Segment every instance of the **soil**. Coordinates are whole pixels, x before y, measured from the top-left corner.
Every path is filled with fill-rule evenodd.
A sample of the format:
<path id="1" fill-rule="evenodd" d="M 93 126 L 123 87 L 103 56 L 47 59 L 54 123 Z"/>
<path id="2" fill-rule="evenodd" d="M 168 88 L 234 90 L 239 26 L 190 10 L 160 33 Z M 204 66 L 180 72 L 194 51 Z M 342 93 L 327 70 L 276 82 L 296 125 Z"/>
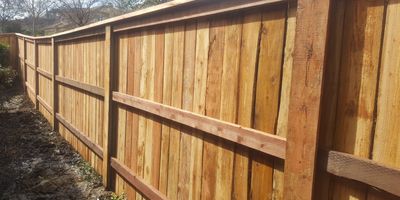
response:
<path id="1" fill-rule="evenodd" d="M 19 89 L 15 88 L 6 90 L 0 90 L 0 200 L 5 199 L 17 199 L 21 200 L 30 199 L 107 199 L 111 199 L 111 193 L 106 191 L 101 183 L 101 178 L 82 158 L 58 133 L 52 131 L 51 127 L 44 117 L 40 113 L 34 109 L 33 105 Z"/>

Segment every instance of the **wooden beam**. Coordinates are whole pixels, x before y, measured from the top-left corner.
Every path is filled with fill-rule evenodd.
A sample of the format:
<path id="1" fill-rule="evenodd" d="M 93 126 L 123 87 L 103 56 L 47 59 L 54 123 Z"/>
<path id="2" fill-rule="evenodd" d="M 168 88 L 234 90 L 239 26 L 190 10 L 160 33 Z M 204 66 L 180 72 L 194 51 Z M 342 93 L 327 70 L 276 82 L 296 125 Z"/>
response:
<path id="1" fill-rule="evenodd" d="M 53 130 L 58 131 L 58 125 L 57 121 L 56 114 L 58 111 L 58 102 L 59 104 L 58 95 L 58 87 L 56 79 L 56 77 L 58 73 L 58 53 L 56 44 L 54 38 L 51 39 L 52 47 L 52 67 L 53 71 L 51 79 L 52 79 L 52 93 L 53 111 L 52 115 L 53 119 L 52 120 L 52 124 Z"/>
<path id="2" fill-rule="evenodd" d="M 53 111 L 53 110 L 49 104 L 47 104 L 47 102 L 38 95 L 37 96 L 38 101 L 48 112 L 52 113 Z"/>
<path id="3" fill-rule="evenodd" d="M 209 117 L 190 112 L 144 99 L 117 92 L 113 92 L 113 100 L 122 104 L 147 112 L 163 118 L 168 119 L 195 129 L 197 129 L 218 137 L 250 148 L 285 160 L 285 154 L 286 142 L 285 138 L 249 128 L 242 127 L 236 124 L 226 122 Z"/>
<path id="4" fill-rule="evenodd" d="M 28 82 L 25 82 L 25 85 L 27 89 L 30 89 L 28 90 L 32 93 L 35 93 L 35 89 L 31 86 L 30 86 Z"/>
<path id="5" fill-rule="evenodd" d="M 37 70 L 38 66 L 38 46 L 36 42 L 36 40 L 34 40 L 34 69 L 35 87 L 35 108 L 38 109 L 39 109 L 39 101 L 37 97 L 39 94 L 39 79 Z"/>
<path id="6" fill-rule="evenodd" d="M 35 64 L 29 63 L 28 59 L 27 61 L 26 59 L 25 62 L 27 66 L 28 67 L 34 70 L 35 70 Z"/>
<path id="7" fill-rule="evenodd" d="M 27 74 L 26 70 L 27 72 L 26 61 L 25 63 L 26 59 L 26 41 L 24 37 L 23 40 L 23 61 L 22 59 L 23 65 L 23 75 L 22 79 L 23 77 L 22 83 L 24 84 L 22 84 L 24 88 L 24 91 L 27 92 L 27 90 L 26 86 L 25 81 L 27 81 Z"/>
<path id="8" fill-rule="evenodd" d="M 93 94 L 104 97 L 104 89 L 99 87 L 84 83 L 79 82 L 74 80 L 69 79 L 64 77 L 56 76 L 56 81 L 57 81 L 63 84 L 79 89 L 90 93 Z"/>
<path id="9" fill-rule="evenodd" d="M 122 163 L 115 158 L 111 158 L 111 165 L 119 175 L 135 188 L 143 195 L 149 199 L 154 200 L 167 200 L 167 197 L 151 185 L 147 184 L 144 180 L 139 177 L 135 175 L 135 173 Z"/>
<path id="10" fill-rule="evenodd" d="M 140 20 L 133 20 L 129 22 L 115 25 L 115 32 L 123 31 L 157 25 L 176 22 L 193 19 L 209 16 L 226 13 L 245 10 L 246 9 L 250 9 L 262 6 L 277 4 L 286 2 L 286 0 L 266 0 L 256 1 L 253 0 L 249 1 L 228 1 L 217 3 L 209 3 L 205 5 L 201 6 L 197 6 L 192 9 L 183 10 L 178 12 L 169 12 L 166 14 Z"/>
<path id="11" fill-rule="evenodd" d="M 328 21 L 330 6 L 330 0 L 298 0 L 296 31 L 293 64 L 291 90 L 289 108 L 287 142 L 286 151 L 284 187 L 284 199 L 289 200 L 307 200 L 312 199 L 314 179 L 319 120 L 322 89 L 326 52 Z"/>
<path id="12" fill-rule="evenodd" d="M 113 48 L 114 48 L 112 32 L 112 26 L 107 26 L 105 30 L 105 49 L 104 56 L 105 60 L 104 71 L 104 100 L 103 131 L 103 143 L 104 149 L 103 172 L 103 184 L 108 188 L 110 188 L 110 160 L 112 152 L 111 153 L 112 141 L 112 118 L 113 120 L 112 113 L 112 94 L 111 92 L 113 87 L 112 82 L 113 84 Z"/>
<path id="13" fill-rule="evenodd" d="M 102 159 L 103 159 L 103 148 L 94 142 L 92 142 L 90 138 L 85 135 L 84 134 L 84 133 L 79 130 L 70 123 L 58 113 L 56 113 L 56 117 L 61 124 L 62 124 L 73 134 L 90 149 L 97 155 Z"/>
<path id="14" fill-rule="evenodd" d="M 400 181 L 400 169 L 397 169 L 386 166 L 372 160 L 361 158 L 350 154 L 334 151 L 325 152 L 321 151 L 320 155 L 318 156 L 322 162 L 320 166 L 322 169 L 336 176 L 358 181 L 380 189 L 400 197 L 400 189 L 399 185 Z"/>
<path id="15" fill-rule="evenodd" d="M 103 36 L 106 34 L 103 32 L 99 32 L 101 33 L 94 33 L 88 34 L 72 37 L 65 38 L 56 40 L 57 43 L 70 41 L 75 40 L 77 40 L 87 38 L 99 36 Z"/>
<path id="16" fill-rule="evenodd" d="M 51 80 L 52 78 L 52 74 L 51 73 L 44 70 L 40 68 L 37 68 L 37 70 L 38 74 L 39 74 Z"/>

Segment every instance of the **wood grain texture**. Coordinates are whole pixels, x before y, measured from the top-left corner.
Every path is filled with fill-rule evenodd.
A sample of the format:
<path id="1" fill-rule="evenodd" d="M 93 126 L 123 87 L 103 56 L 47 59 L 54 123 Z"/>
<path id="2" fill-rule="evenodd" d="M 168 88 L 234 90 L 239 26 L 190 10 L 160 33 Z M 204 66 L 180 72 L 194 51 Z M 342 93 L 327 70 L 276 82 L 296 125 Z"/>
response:
<path id="1" fill-rule="evenodd" d="M 211 134 L 248 147 L 261 152 L 272 155 L 279 158 L 285 159 L 284 155 L 286 141 L 284 138 L 252 129 L 246 128 L 230 123 L 225 122 L 208 117 L 189 112 L 166 105 L 153 102 L 137 97 L 132 96 L 117 92 L 113 92 L 113 100 L 122 104 L 136 108 L 153 114 L 176 122 Z"/>
<path id="2" fill-rule="evenodd" d="M 320 110 L 321 96 L 323 78 L 326 55 L 326 47 L 328 23 L 330 4 L 330 0 L 322 0 L 317 2 L 305 0 L 298 0 L 296 34 L 294 52 L 290 101 L 289 110 L 286 159 L 285 162 L 285 172 L 284 199 L 311 199 L 313 191 L 317 142 Z"/>
<path id="3" fill-rule="evenodd" d="M 398 186 L 398 182 L 400 179 L 400 168 L 392 168 L 383 165 L 375 161 L 365 159 L 349 154 L 333 151 L 329 151 L 327 155 L 320 154 L 327 158 L 326 171 L 337 176 L 358 181 L 383 190 L 393 194 L 400 197 L 400 189 Z"/>
<path id="4" fill-rule="evenodd" d="M 355 155 L 364 158 L 369 158 L 370 154 L 372 141 L 371 142 L 374 125 L 374 117 L 379 64 L 384 8 L 383 1 L 376 0 L 367 2 L 361 1 L 347 1 L 345 8 L 343 43 L 341 54 L 341 63 L 339 77 L 338 99 L 337 101 L 335 129 L 332 148 L 338 151 Z M 333 199 L 351 198 L 358 199 L 366 199 L 366 187 L 347 182 L 335 181 L 333 184 Z"/>

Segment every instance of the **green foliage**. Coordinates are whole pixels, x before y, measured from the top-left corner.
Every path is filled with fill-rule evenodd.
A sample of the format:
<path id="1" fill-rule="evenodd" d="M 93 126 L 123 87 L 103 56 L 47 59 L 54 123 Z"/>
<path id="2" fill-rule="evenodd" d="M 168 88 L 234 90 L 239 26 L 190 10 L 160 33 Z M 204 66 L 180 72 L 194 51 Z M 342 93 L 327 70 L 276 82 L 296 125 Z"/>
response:
<path id="1" fill-rule="evenodd" d="M 10 88 L 15 84 L 17 77 L 18 74 L 17 73 L 10 65 L 9 67 L 9 46 L 4 44 L 0 43 L 0 88 L 2 89 L 6 88 Z"/>
<path id="2" fill-rule="evenodd" d="M 0 89 L 7 89 L 12 87 L 15 85 L 17 78 L 17 72 L 13 69 L 10 67 L 0 67 Z"/>
<path id="3" fill-rule="evenodd" d="M 0 67 L 8 67 L 9 61 L 9 46 L 5 44 L 0 43 Z"/>

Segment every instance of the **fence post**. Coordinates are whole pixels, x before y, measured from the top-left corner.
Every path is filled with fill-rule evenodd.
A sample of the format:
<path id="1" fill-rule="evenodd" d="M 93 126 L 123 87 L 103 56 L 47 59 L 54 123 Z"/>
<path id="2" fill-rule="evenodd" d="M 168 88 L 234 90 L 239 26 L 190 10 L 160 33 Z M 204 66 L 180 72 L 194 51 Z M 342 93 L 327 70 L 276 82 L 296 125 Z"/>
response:
<path id="1" fill-rule="evenodd" d="M 326 46 L 330 6 L 330 0 L 299 0 L 298 2 L 296 31 L 294 53 L 290 101 L 289 107 L 287 145 L 286 150 L 284 189 L 284 199 L 289 200 L 307 200 L 312 199 L 316 158 L 320 107 L 326 55 Z"/>
<path id="2" fill-rule="evenodd" d="M 39 91 L 39 78 L 37 69 L 38 67 L 38 45 L 36 40 L 34 40 L 34 65 L 35 70 L 34 74 L 35 80 L 35 108 L 38 109 L 39 109 L 39 103 L 38 99 Z"/>
<path id="3" fill-rule="evenodd" d="M 56 115 L 58 111 L 58 86 L 56 81 L 56 77 L 58 73 L 58 56 L 57 47 L 55 42 L 55 38 L 54 37 L 51 39 L 52 51 L 52 66 L 53 70 L 52 77 L 52 92 L 53 90 L 52 100 L 53 104 L 52 123 L 53 130 L 56 131 L 58 130 L 58 127 Z"/>
<path id="4" fill-rule="evenodd" d="M 105 29 L 105 52 L 104 81 L 104 89 L 105 93 L 104 100 L 104 126 L 103 153 L 103 184 L 108 188 L 110 188 L 111 176 L 110 162 L 112 146 L 111 147 L 112 135 L 112 104 L 113 74 L 113 45 L 113 41 L 112 28 L 109 24 Z"/>
<path id="5" fill-rule="evenodd" d="M 23 79 L 22 81 L 24 92 L 27 93 L 27 88 L 26 84 L 27 78 L 27 74 L 26 70 L 27 72 L 26 61 L 26 39 L 27 38 L 23 37 L 23 75 L 22 79 Z"/>

